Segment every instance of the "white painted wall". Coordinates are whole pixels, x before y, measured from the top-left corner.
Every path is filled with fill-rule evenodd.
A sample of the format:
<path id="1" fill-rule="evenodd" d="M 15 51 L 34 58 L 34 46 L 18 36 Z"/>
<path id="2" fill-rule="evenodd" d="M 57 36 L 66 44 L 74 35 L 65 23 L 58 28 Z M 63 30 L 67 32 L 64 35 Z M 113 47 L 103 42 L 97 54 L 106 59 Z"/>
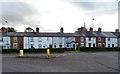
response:
<path id="1" fill-rule="evenodd" d="M 70 46 L 68 47 L 67 47 L 67 43 L 71 43 L 70 42 L 74 41 L 75 43 L 75 37 L 65 37 L 65 47 L 67 48 L 73 48 L 73 44 L 76 44 L 74 43 L 68 44 Z"/>
<path id="2" fill-rule="evenodd" d="M 110 40 L 109 42 L 107 37 L 106 40 L 106 46 L 107 48 L 109 43 L 111 48 L 113 43 L 115 48 L 116 46 L 117 48 L 117 38 L 110 38 Z"/>
<path id="3" fill-rule="evenodd" d="M 41 41 L 40 43 L 38 39 L 40 38 L 38 37 L 34 37 L 33 36 L 34 40 L 35 41 L 31 42 L 31 37 L 27 38 L 29 37 L 24 37 L 24 49 L 26 49 L 31 48 L 31 44 L 35 45 L 34 46 L 34 48 L 39 48 L 39 44 L 43 45 L 42 46 L 43 49 L 45 45 L 45 48 L 48 48 L 50 44 L 51 46 L 52 44 L 52 48 L 60 48 L 60 45 L 62 45 L 62 49 L 63 48 L 67 47 L 67 44 L 65 43 L 69 42 L 70 43 L 71 41 L 75 41 L 75 37 L 41 37 Z M 73 44 L 75 43 L 72 43 L 68 45 L 71 46 L 68 48 L 73 48 Z M 56 47 L 54 47 L 55 45 L 56 43 Z"/>
<path id="4" fill-rule="evenodd" d="M 59 47 L 61 44 L 63 49 L 65 46 L 65 40 L 64 42 L 65 38 L 63 37 L 53 37 L 52 41 L 53 45 L 52 43 L 54 49 L 55 47 L 54 46 L 56 45 L 56 48 L 61 48 Z"/>
<path id="5" fill-rule="evenodd" d="M 10 41 L 10 37 L 1 37 L 3 38 L 3 42 L 0 42 L 1 46 L 3 46 L 3 49 L 7 49 L 10 48 Z M 7 45 L 8 43 L 9 45 Z M 7 43 L 7 41 L 8 41 L 8 42 Z"/>
<path id="6" fill-rule="evenodd" d="M 43 47 L 44 45 L 46 49 L 47 47 L 48 48 L 51 43 L 52 46 L 52 37 L 41 37 L 41 42 L 39 41 L 39 37 L 33 37 L 33 42 L 31 42 L 31 37 L 24 37 L 24 49 L 26 49 L 31 48 L 31 44 L 33 44 L 34 48 L 39 48 L 39 44 L 43 45 L 42 46 L 42 48 L 45 48 Z"/>
<path id="7" fill-rule="evenodd" d="M 91 43 L 91 46 L 92 48 L 94 43 L 96 47 L 96 38 L 95 37 L 91 37 L 91 41 L 89 41 L 89 37 L 86 37 L 86 47 L 89 47 L 89 43 Z"/>

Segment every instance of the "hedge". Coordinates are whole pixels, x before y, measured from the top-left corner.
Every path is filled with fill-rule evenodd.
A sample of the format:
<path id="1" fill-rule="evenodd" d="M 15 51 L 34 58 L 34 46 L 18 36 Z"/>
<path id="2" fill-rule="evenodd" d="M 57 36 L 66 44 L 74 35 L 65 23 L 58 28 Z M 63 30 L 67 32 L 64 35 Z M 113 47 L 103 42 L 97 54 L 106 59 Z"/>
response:
<path id="1" fill-rule="evenodd" d="M 46 53 L 47 51 L 47 49 L 4 49 L 3 48 L 2 53 L 19 53 L 20 50 L 23 50 L 25 54 L 26 53 Z M 62 53 L 66 50 L 63 48 L 53 48 L 49 50 L 51 51 L 49 52 L 54 53 Z"/>
<path id="2" fill-rule="evenodd" d="M 120 47 L 80 47 L 79 50 L 84 52 L 89 51 L 93 51 L 91 52 L 98 51 L 120 51 Z"/>

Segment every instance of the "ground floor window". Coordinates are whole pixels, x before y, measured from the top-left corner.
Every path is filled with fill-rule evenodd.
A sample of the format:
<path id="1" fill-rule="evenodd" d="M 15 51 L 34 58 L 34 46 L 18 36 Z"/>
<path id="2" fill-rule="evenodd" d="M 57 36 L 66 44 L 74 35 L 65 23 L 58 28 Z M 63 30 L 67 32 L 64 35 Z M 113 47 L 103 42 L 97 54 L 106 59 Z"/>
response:
<path id="1" fill-rule="evenodd" d="M 112 44 L 112 47 L 114 47 L 114 44 Z"/>
<path id="2" fill-rule="evenodd" d="M 39 43 L 38 48 L 42 48 L 42 44 L 40 44 Z"/>
<path id="3" fill-rule="evenodd" d="M 101 47 L 101 43 L 98 43 L 98 47 Z"/>
<path id="4" fill-rule="evenodd" d="M 62 45 L 60 43 L 59 47 L 62 48 Z"/>
<path id="5" fill-rule="evenodd" d="M 89 47 L 91 47 L 91 43 L 89 43 Z"/>
<path id="6" fill-rule="evenodd" d="M 108 47 L 110 47 L 110 44 L 108 44 Z"/>
<path id="7" fill-rule="evenodd" d="M 105 44 L 103 42 L 102 47 L 105 47 Z"/>
<path id="8" fill-rule="evenodd" d="M 56 43 L 54 43 L 54 48 L 56 48 Z"/>
<path id="9" fill-rule="evenodd" d="M 49 45 L 50 48 L 52 48 L 52 45 Z"/>
<path id="10" fill-rule="evenodd" d="M 67 46 L 68 47 L 69 47 L 68 43 Z"/>
<path id="11" fill-rule="evenodd" d="M 34 44 L 31 44 L 31 48 L 34 48 Z"/>
<path id="12" fill-rule="evenodd" d="M 81 43 L 81 47 L 85 46 L 84 45 L 84 43 Z"/>
<path id="13" fill-rule="evenodd" d="M 95 43 L 94 42 L 93 47 L 95 47 Z"/>
<path id="14" fill-rule="evenodd" d="M 17 48 L 17 43 L 13 43 L 13 48 Z"/>

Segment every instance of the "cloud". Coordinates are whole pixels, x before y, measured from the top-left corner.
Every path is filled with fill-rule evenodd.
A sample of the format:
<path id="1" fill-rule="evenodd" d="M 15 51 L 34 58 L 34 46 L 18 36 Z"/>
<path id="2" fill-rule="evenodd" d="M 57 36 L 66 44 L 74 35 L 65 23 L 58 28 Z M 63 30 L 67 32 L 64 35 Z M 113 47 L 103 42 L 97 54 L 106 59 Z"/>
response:
<path id="1" fill-rule="evenodd" d="M 5 20 L 7 20 L 9 23 L 14 24 L 16 25 L 13 26 L 19 26 L 17 24 L 31 24 L 29 23 L 34 24 L 31 22 L 35 22 L 31 20 L 33 19 L 29 18 L 25 18 L 28 17 L 32 17 L 30 16 L 35 17 L 39 14 L 38 13 L 37 11 L 33 6 L 32 8 L 29 4 L 21 2 L 2 2 L 2 3 L 1 7 L 2 5 L 1 9 L 2 7 L 2 12 L 0 12 L 0 16 L 2 16 L 2 23 L 3 25 Z"/>
<path id="2" fill-rule="evenodd" d="M 45 31 L 52 32 L 58 32 L 60 28 L 60 27 L 64 27 L 65 32 L 73 32 L 79 27 L 84 26 L 84 22 L 86 22 L 86 26 L 89 28 L 90 27 L 92 22 L 91 19 L 94 18 L 95 18 L 95 23 L 97 28 L 99 25 L 103 25 L 105 27 L 103 30 L 106 30 L 106 26 L 108 31 L 113 29 L 113 27 L 110 29 L 108 26 L 110 27 L 110 25 L 116 25 L 117 23 L 117 15 L 115 15 L 117 11 L 117 4 L 113 2 L 77 2 L 70 2 L 59 0 L 31 0 L 27 2 L 25 1 L 27 0 L 23 0 L 23 2 L 3 2 L 2 5 L 2 9 L 3 15 L 0 11 L 0 17 L 2 14 L 2 22 L 4 23 L 5 20 L 8 20 L 9 24 L 13 25 L 19 31 L 24 31 L 23 27 L 24 28 L 25 28 L 29 26 L 35 29 L 35 27 L 39 27 L 41 32 L 47 32 Z M 116 21 L 112 21 L 115 19 Z M 104 17 L 104 21 L 103 19 Z M 61 24 L 62 22 L 62 26 Z"/>
<path id="3" fill-rule="evenodd" d="M 116 2 L 73 2 L 74 5 L 79 7 L 88 12 L 85 13 L 85 14 L 90 16 L 103 15 L 108 15 L 117 13 L 118 9 L 118 3 Z"/>

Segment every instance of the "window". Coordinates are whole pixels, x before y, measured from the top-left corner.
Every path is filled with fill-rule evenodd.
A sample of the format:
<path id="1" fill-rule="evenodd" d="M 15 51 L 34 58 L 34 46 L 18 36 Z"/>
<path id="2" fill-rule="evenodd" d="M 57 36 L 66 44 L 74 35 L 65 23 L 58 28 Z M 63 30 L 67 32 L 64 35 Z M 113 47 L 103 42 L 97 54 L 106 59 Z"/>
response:
<path id="1" fill-rule="evenodd" d="M 49 40 L 49 37 L 47 37 L 47 40 Z"/>
<path id="2" fill-rule="evenodd" d="M 105 47 L 105 44 L 103 42 L 102 47 Z"/>
<path id="3" fill-rule="evenodd" d="M 95 43 L 94 42 L 93 47 L 95 47 Z"/>
<path id="4" fill-rule="evenodd" d="M 81 41 L 84 41 L 84 37 L 81 37 Z"/>
<path id="5" fill-rule="evenodd" d="M 110 44 L 108 44 L 108 47 L 110 47 Z"/>
<path id="6" fill-rule="evenodd" d="M 98 43 L 98 47 L 101 47 L 101 43 Z"/>
<path id="7" fill-rule="evenodd" d="M 13 48 L 17 48 L 17 43 L 13 43 Z"/>
<path id="8" fill-rule="evenodd" d="M 1 36 L 0 39 L 1 43 L 3 40 L 3 38 Z"/>
<path id="9" fill-rule="evenodd" d="M 84 43 L 81 43 L 81 47 L 85 46 L 84 45 Z"/>
<path id="10" fill-rule="evenodd" d="M 32 36 L 31 38 L 31 42 L 34 42 L 34 38 Z"/>
<path id="11" fill-rule="evenodd" d="M 34 44 L 31 44 L 31 48 L 34 48 Z"/>
<path id="12" fill-rule="evenodd" d="M 69 47 L 68 43 L 67 46 L 68 47 Z"/>
<path id="13" fill-rule="evenodd" d="M 91 43 L 89 43 L 89 47 L 91 47 Z"/>
<path id="14" fill-rule="evenodd" d="M 13 42 L 17 42 L 17 37 L 13 37 Z"/>
<path id="15" fill-rule="evenodd" d="M 91 41 L 91 37 L 89 37 L 89 41 Z"/>
<path id="16" fill-rule="evenodd" d="M 110 38 L 108 38 L 108 41 L 110 41 Z"/>
<path id="17" fill-rule="evenodd" d="M 38 48 L 42 48 L 42 44 L 40 44 L 39 43 Z"/>
<path id="18" fill-rule="evenodd" d="M 52 45 L 50 43 L 49 47 L 52 48 Z"/>
<path id="19" fill-rule="evenodd" d="M 98 41 L 101 41 L 101 39 L 102 38 L 98 37 Z"/>
<path id="20" fill-rule="evenodd" d="M 114 47 L 114 44 L 112 44 L 112 47 Z"/>
<path id="21" fill-rule="evenodd" d="M 42 42 L 42 38 L 40 37 L 38 37 L 38 42 Z"/>
<path id="22" fill-rule="evenodd" d="M 56 48 L 56 43 L 54 43 L 54 48 Z"/>
<path id="23" fill-rule="evenodd" d="M 60 43 L 59 47 L 62 48 L 62 45 Z"/>

